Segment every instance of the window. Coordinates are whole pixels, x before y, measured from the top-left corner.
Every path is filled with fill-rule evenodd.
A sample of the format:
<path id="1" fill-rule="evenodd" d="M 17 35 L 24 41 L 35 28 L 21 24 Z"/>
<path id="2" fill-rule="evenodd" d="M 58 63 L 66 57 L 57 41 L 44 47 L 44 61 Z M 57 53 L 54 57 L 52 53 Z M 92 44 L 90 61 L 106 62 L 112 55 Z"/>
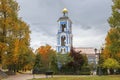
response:
<path id="1" fill-rule="evenodd" d="M 66 24 L 61 24 L 62 28 L 62 32 L 64 32 L 66 28 Z"/>
<path id="2" fill-rule="evenodd" d="M 66 40 L 65 36 L 62 36 L 61 39 L 61 46 L 65 46 L 65 38 Z"/>
<path id="3" fill-rule="evenodd" d="M 65 48 L 64 48 L 60 50 L 62 51 L 60 52 L 65 52 Z"/>

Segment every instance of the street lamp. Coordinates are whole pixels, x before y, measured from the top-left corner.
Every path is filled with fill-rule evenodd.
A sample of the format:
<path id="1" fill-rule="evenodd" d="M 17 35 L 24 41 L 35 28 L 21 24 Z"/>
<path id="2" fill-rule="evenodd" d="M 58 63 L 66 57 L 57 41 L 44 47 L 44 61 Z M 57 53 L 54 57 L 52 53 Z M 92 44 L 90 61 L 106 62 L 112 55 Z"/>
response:
<path id="1" fill-rule="evenodd" d="M 95 50 L 95 55 L 98 55 L 98 66 L 99 64 L 98 69 L 98 73 L 99 77 L 101 74 L 100 61 L 100 54 L 102 53 L 103 49 L 102 47 L 101 49 L 97 54 L 97 49 L 95 47 L 94 52 Z"/>

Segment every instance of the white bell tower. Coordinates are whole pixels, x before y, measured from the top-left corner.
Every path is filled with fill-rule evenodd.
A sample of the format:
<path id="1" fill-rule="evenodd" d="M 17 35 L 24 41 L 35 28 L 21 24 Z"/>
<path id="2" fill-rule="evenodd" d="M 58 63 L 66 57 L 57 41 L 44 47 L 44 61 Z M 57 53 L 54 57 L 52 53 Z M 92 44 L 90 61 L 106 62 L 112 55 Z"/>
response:
<path id="1" fill-rule="evenodd" d="M 69 19 L 68 14 L 68 10 L 65 8 L 62 10 L 63 16 L 58 19 L 58 26 L 57 39 L 57 44 L 56 48 L 57 52 L 62 53 L 66 53 L 70 52 L 73 42 L 72 28 L 72 21 Z"/>

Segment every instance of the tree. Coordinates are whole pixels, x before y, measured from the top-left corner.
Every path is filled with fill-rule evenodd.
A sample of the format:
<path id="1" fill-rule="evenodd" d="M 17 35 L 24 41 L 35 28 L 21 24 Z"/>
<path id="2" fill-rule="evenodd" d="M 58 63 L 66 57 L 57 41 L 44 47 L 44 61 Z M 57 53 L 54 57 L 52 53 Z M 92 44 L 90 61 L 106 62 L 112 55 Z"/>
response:
<path id="1" fill-rule="evenodd" d="M 37 49 L 36 52 L 38 54 L 40 54 L 41 58 L 40 59 L 42 67 L 40 68 L 44 68 L 47 72 L 47 70 L 52 70 L 56 71 L 57 67 L 57 62 L 56 55 L 56 51 L 52 49 L 50 45 L 45 45 L 47 46 L 42 46 Z"/>
<path id="2" fill-rule="evenodd" d="M 106 57 L 110 57 L 115 58 L 115 59 L 120 58 L 119 54 L 120 50 L 120 45 L 119 47 L 120 41 L 119 43 L 120 37 L 120 35 L 118 30 L 113 28 L 111 28 L 106 38 L 106 44 L 105 51 L 105 55 Z"/>
<path id="3" fill-rule="evenodd" d="M 0 42 L 2 43 L 1 47 L 2 46 L 6 48 L 8 47 L 9 36 L 8 36 L 11 32 L 12 28 L 15 27 L 16 23 L 15 23 L 17 19 L 17 12 L 19 8 L 18 9 L 18 5 L 16 1 L 12 0 L 0 0 Z M 2 61 L 2 54 L 5 52 L 7 52 L 7 49 L 1 48 L 0 57 L 1 55 L 1 60 L 0 61 Z"/>
<path id="4" fill-rule="evenodd" d="M 85 56 L 81 54 L 79 53 L 81 52 L 76 52 L 72 47 L 71 49 L 70 55 L 73 59 L 73 61 L 69 62 L 67 65 L 69 68 L 70 69 L 75 73 L 79 72 L 81 70 L 82 66 L 86 65 L 87 63 L 87 62 L 86 58 L 87 60 L 86 56 Z"/>
<path id="5" fill-rule="evenodd" d="M 19 18 L 17 25 L 18 25 L 17 28 L 13 29 L 12 33 L 13 34 L 9 35 L 9 41 L 7 41 L 7 43 L 9 47 L 7 49 L 7 53 L 5 58 L 4 56 L 4 66 L 6 63 L 6 67 L 7 66 L 9 70 L 14 70 L 15 72 L 17 68 L 18 69 L 18 65 L 20 67 L 20 65 L 22 65 L 21 67 L 24 67 L 25 65 L 26 63 L 27 65 L 26 60 L 28 63 L 28 61 L 27 57 L 28 59 L 31 54 L 31 58 L 33 54 L 34 55 L 31 48 L 30 47 L 30 43 L 29 45 L 30 41 L 30 39 L 29 32 L 30 34 L 29 27 L 25 22 L 24 22 L 20 19 Z M 22 63 L 21 64 L 18 62 L 21 62 L 22 60 Z M 19 68 L 19 69 L 23 69 L 21 68 Z M 24 62 L 24 66 L 23 64 Z M 29 56 L 26 56 L 27 55 Z M 32 58 L 31 59 L 32 61 Z"/>
<path id="6" fill-rule="evenodd" d="M 41 57 L 39 53 L 37 53 L 35 57 L 35 62 L 33 67 L 33 72 L 36 73 L 34 71 L 37 71 L 39 73 L 41 65 L 42 67 L 41 61 Z"/>
<path id="7" fill-rule="evenodd" d="M 109 18 L 108 22 L 110 26 L 110 30 L 109 30 L 105 40 L 106 40 L 104 52 L 102 56 L 104 59 L 102 60 L 106 61 L 108 58 L 108 61 L 110 57 L 111 58 L 117 60 L 118 63 L 120 63 L 120 0 L 113 0 L 112 12 L 112 16 Z M 107 64 L 106 65 L 107 67 Z"/>
<path id="8" fill-rule="evenodd" d="M 61 68 L 66 66 L 69 62 L 73 61 L 72 56 L 71 58 L 70 53 L 66 53 L 62 54 L 61 53 L 57 53 L 57 57 L 58 67 L 60 70 Z"/>
<path id="9" fill-rule="evenodd" d="M 110 29 L 107 35 L 105 40 L 106 40 L 105 46 L 104 53 L 103 55 L 104 59 L 111 58 L 116 59 L 120 64 L 120 0 L 113 0 L 113 4 L 114 4 L 112 7 L 112 15 L 109 19 L 108 21 L 110 26 Z"/>
<path id="10" fill-rule="evenodd" d="M 109 70 L 112 69 L 116 69 L 120 68 L 120 66 L 118 62 L 119 61 L 114 60 L 116 59 L 109 58 L 108 59 L 107 58 L 103 64 L 103 67 L 108 69 L 108 70 L 108 74 L 110 71 Z"/>
<path id="11" fill-rule="evenodd" d="M 17 71 L 20 70 L 24 70 L 24 71 L 28 70 L 32 70 L 34 65 L 35 58 L 35 54 L 31 51 L 33 50 L 31 49 L 29 50 L 25 53 L 24 53 L 19 54 L 18 58 L 19 56 L 18 61 L 16 67 L 17 65 Z"/>
<path id="12" fill-rule="evenodd" d="M 22 19 L 18 17 L 18 12 L 19 8 L 18 3 L 14 0 L 0 0 L 0 48 L 1 46 L 0 53 L 0 59 L 1 63 L 3 66 L 7 66 L 8 69 L 14 71 L 19 70 L 17 69 L 21 69 L 27 65 L 28 65 L 28 61 L 30 64 L 30 60 L 29 57 L 35 57 L 32 55 L 34 55 L 31 48 L 30 47 L 30 37 L 29 33 L 30 35 L 29 25 L 26 24 Z M 25 56 L 27 55 L 28 57 Z M 21 62 L 23 63 L 18 63 Z M 32 58 L 31 59 L 32 61 Z"/>

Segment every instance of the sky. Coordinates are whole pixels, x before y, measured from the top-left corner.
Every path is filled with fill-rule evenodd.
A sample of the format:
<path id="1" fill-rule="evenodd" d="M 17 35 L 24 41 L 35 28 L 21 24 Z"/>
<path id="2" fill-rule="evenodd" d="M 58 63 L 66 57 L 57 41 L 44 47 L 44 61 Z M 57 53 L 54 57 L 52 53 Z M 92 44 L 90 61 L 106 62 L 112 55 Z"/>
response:
<path id="1" fill-rule="evenodd" d="M 63 14 L 62 15 L 62 10 L 63 8 L 67 8 L 68 10 L 68 15 L 71 20 L 72 20 L 73 24 L 72 23 L 73 39 L 73 47 L 89 47 L 98 48 L 102 47 L 105 42 L 105 38 L 109 29 L 109 25 L 107 21 L 108 19 L 111 15 L 111 10 L 112 0 L 17 0 L 18 3 L 20 7 L 19 16 L 20 17 L 30 26 L 31 34 L 30 33 L 31 39 L 31 46 L 34 50 L 43 45 L 49 44 L 50 45 L 54 48 L 56 48 L 56 36 L 58 29 L 58 25 L 57 21 Z"/>

